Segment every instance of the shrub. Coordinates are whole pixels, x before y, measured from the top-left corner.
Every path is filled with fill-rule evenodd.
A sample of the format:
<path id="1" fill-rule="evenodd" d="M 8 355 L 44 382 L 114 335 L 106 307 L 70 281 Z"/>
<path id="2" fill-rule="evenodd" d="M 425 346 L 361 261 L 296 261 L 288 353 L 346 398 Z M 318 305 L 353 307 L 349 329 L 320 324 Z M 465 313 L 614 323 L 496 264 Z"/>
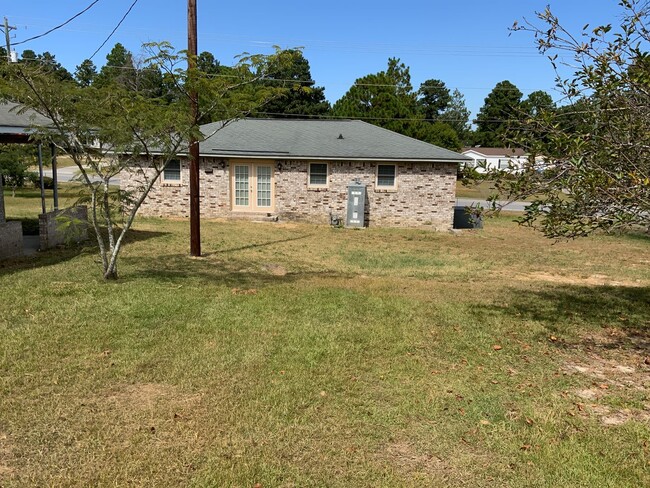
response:
<path id="1" fill-rule="evenodd" d="M 43 178 L 44 188 L 47 189 L 53 189 L 54 187 L 54 183 L 53 178 L 45 176 Z M 29 176 L 30 181 L 31 181 L 36 188 L 40 187 L 39 175 L 36 173 L 30 173 Z"/>

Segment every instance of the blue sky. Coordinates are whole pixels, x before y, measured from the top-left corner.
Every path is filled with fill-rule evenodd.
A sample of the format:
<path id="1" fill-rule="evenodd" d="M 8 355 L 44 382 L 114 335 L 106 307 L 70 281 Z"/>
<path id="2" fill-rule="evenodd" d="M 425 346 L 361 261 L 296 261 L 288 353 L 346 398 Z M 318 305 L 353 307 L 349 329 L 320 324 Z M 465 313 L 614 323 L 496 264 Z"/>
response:
<path id="1" fill-rule="evenodd" d="M 211 51 L 222 64 L 232 64 L 236 55 L 243 52 L 270 53 L 274 45 L 285 47 L 303 47 L 317 85 L 326 87 L 326 97 L 333 103 L 344 94 L 357 78 L 385 69 L 388 57 L 397 57 L 410 67 L 413 86 L 417 88 L 425 79 L 440 78 L 451 88 L 458 88 L 464 95 L 474 117 L 488 93 L 498 82 L 506 79 L 516 84 L 525 95 L 535 90 L 547 90 L 553 97 L 554 75 L 547 60 L 535 51 L 532 36 L 526 33 L 509 34 L 508 29 L 515 20 L 534 19 L 534 13 L 549 4 L 563 22 L 577 32 L 585 24 L 615 23 L 620 14 L 616 0 L 467 0 L 463 1 L 435 0 L 386 1 L 382 0 L 331 0 L 323 2 L 251 0 L 236 2 L 198 0 L 199 51 Z M 37 52 L 49 51 L 71 71 L 98 48 L 131 5 L 134 0 L 100 0 L 96 5 L 68 25 L 40 39 L 16 46 L 16 50 L 31 49 Z M 180 50 L 186 48 L 186 0 L 139 0 L 120 28 L 93 60 L 100 67 L 105 61 L 105 55 L 119 41 L 136 54 L 143 42 L 167 40 Z M 12 31 L 12 42 L 17 42 L 42 33 L 63 22 L 89 5 L 91 0 L 56 1 L 27 0 L 20 2 L 4 2 L 3 14 L 17 30 Z"/>

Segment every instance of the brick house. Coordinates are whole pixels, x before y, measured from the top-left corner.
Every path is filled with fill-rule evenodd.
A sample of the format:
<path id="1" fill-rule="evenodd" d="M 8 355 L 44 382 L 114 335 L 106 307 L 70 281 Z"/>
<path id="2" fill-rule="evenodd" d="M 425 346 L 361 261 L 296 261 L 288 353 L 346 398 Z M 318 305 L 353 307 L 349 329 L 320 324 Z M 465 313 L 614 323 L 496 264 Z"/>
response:
<path id="1" fill-rule="evenodd" d="M 225 125 L 219 122 L 202 126 L 203 134 L 215 134 L 200 143 L 200 184 L 201 214 L 205 218 L 266 216 L 283 220 L 300 220 L 318 223 L 330 223 L 330 215 L 345 219 L 347 204 L 347 186 L 356 181 L 366 186 L 365 224 L 371 226 L 422 227 L 440 230 L 452 228 L 457 170 L 459 164 L 469 159 L 457 153 L 357 120 L 242 119 Z M 169 164 L 141 208 L 141 215 L 167 217 L 189 217 L 189 163 L 185 157 Z M 128 190 L 136 187 L 133 175 L 122 173 L 121 187 Z"/>

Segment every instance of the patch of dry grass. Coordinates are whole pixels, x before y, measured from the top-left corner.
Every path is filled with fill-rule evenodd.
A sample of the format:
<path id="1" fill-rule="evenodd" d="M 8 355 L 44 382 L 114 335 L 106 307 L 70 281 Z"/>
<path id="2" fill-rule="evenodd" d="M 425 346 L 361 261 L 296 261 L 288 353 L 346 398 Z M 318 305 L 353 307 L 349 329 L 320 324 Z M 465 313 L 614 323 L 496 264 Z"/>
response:
<path id="1" fill-rule="evenodd" d="M 204 221 L 202 226 L 204 258 L 188 258 L 188 222 L 140 219 L 122 258 L 119 283 L 102 283 L 93 249 L 56 251 L 0 264 L 0 334 L 0 486 L 77 486 L 369 486 L 643 486 L 649 484 L 648 427 L 650 368 L 647 363 L 650 292 L 650 243 L 646 237 L 599 237 L 555 244 L 502 218 L 488 221 L 485 230 L 451 234 L 389 229 L 345 230 L 313 225 Z"/>
<path id="2" fill-rule="evenodd" d="M 496 193 L 493 182 L 491 181 L 483 181 L 477 184 L 468 184 L 463 180 L 458 180 L 456 184 L 456 196 L 463 198 L 472 198 L 485 200 Z"/>

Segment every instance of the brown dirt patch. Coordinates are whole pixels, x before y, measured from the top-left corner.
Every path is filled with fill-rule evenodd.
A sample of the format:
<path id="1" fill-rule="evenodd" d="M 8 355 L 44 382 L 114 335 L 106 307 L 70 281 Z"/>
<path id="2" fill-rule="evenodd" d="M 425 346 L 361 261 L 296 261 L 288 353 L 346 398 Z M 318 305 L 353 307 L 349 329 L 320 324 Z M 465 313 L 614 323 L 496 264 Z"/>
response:
<path id="1" fill-rule="evenodd" d="M 123 446 L 114 446 L 119 449 L 126 449 L 131 439 L 145 432 L 154 435 L 158 445 L 175 446 L 182 445 L 190 437 L 197 438 L 201 416 L 205 414 L 202 394 L 188 394 L 171 385 L 151 383 L 135 383 L 137 384 L 118 385 L 100 394 L 95 395 L 86 405 L 93 413 L 93 422 L 103 426 L 109 426 L 114 435 L 124 440 Z"/>
<path id="2" fill-rule="evenodd" d="M 545 272 L 532 272 L 530 273 L 516 273 L 509 275 L 510 278 L 521 281 L 542 281 L 559 284 L 574 285 L 625 287 L 644 287 L 649 284 L 641 280 L 621 280 L 612 278 L 602 274 L 593 274 L 585 277 L 568 275 L 562 275 Z"/>
<path id="3" fill-rule="evenodd" d="M 601 334 L 593 334 L 585 338 L 586 348 L 585 354 L 579 356 L 573 355 L 570 361 L 566 361 L 562 367 L 564 374 L 581 376 L 589 379 L 592 386 L 579 388 L 572 392 L 576 399 L 576 410 L 581 416 L 597 418 L 604 426 L 617 426 L 630 421 L 646 422 L 650 421 L 650 403 L 644 402 L 639 406 L 640 402 L 647 397 L 650 390 L 650 361 L 645 355 L 645 339 L 639 344 L 642 339 L 637 336 L 630 336 L 618 329 L 604 329 Z M 621 408 L 608 405 L 612 399 L 616 399 L 615 405 L 621 402 L 635 404 L 635 408 Z"/>
<path id="4" fill-rule="evenodd" d="M 286 268 L 278 264 L 268 263 L 263 266 L 264 270 L 275 276 L 283 276 L 287 275 L 287 271 Z"/>
<path id="5" fill-rule="evenodd" d="M 1 432 L 0 433 L 0 486 L 2 486 L 1 479 L 6 479 L 12 477 L 15 473 L 15 469 L 9 465 L 9 460 L 11 456 L 12 449 L 7 435 Z"/>
<path id="6" fill-rule="evenodd" d="M 109 411 L 130 411 L 134 416 L 138 417 L 149 412 L 157 412 L 164 415 L 176 415 L 193 410 L 200 404 L 203 397 L 201 394 L 187 394 L 180 391 L 176 386 L 152 383 L 137 383 L 135 384 L 119 385 L 114 387 L 95 398 L 93 403 L 100 405 L 102 410 Z"/>
<path id="7" fill-rule="evenodd" d="M 105 399 L 108 403 L 123 404 L 127 404 L 132 407 L 141 408 L 151 407 L 161 400 L 168 400 L 173 397 L 176 397 L 178 393 L 174 387 L 168 385 L 156 384 L 132 384 L 115 387 L 106 393 Z"/>
<path id="8" fill-rule="evenodd" d="M 378 454 L 378 458 L 382 464 L 387 464 L 402 472 L 411 474 L 422 473 L 428 476 L 434 476 L 442 481 L 447 481 L 449 478 L 449 473 L 444 473 L 450 469 L 443 460 L 434 454 L 418 452 L 417 448 L 413 444 L 406 441 L 396 441 L 387 445 Z"/>

